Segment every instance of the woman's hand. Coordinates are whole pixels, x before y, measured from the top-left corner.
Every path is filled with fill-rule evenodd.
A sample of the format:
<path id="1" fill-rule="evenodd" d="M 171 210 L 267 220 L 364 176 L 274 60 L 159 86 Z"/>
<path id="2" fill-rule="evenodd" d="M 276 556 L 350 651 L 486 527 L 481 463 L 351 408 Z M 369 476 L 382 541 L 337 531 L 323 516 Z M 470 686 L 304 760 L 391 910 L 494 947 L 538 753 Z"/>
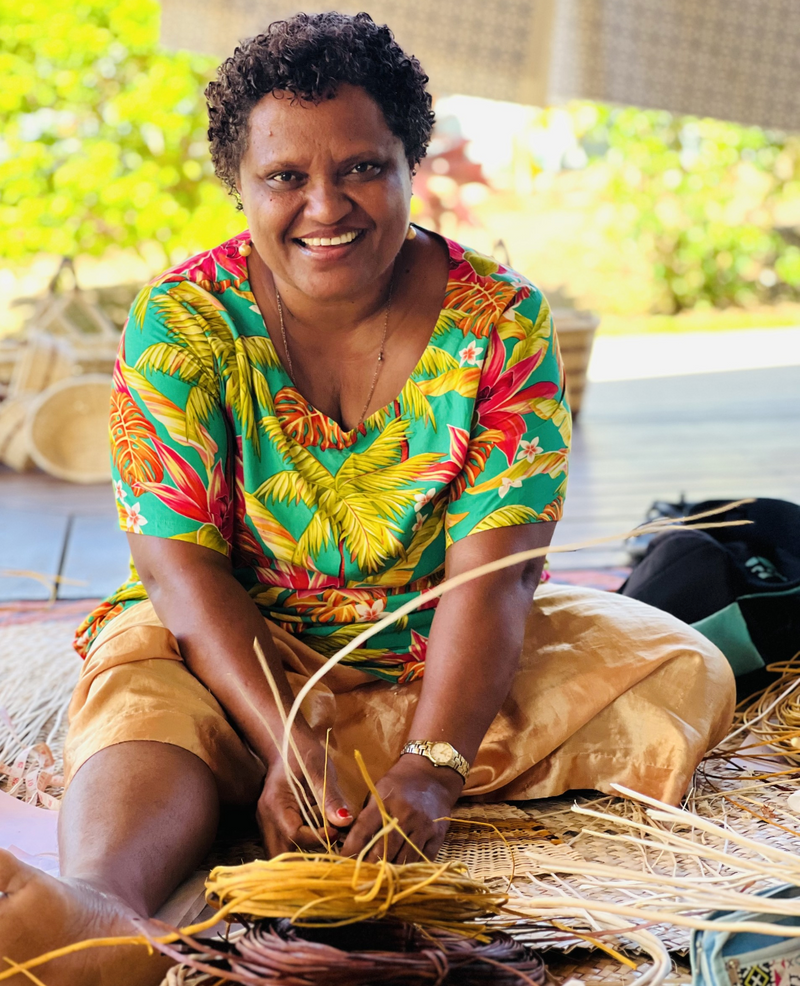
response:
<path id="1" fill-rule="evenodd" d="M 295 732 L 295 740 L 316 794 L 312 793 L 293 755 L 290 760 L 294 775 L 306 794 L 307 800 L 315 809 L 314 815 L 319 823 L 314 829 L 308 825 L 301 812 L 284 761 L 277 751 L 269 760 L 263 789 L 257 805 L 256 814 L 264 845 L 270 858 L 283 852 L 299 850 L 319 850 L 325 846 L 327 840 L 334 844 L 353 822 L 353 815 L 339 788 L 335 769 L 329 758 L 325 778 L 325 749 L 314 736 Z M 320 818 L 317 804 L 325 787 L 325 819 Z"/>
<path id="2" fill-rule="evenodd" d="M 450 815 L 463 787 L 462 777 L 455 771 L 446 767 L 437 767 L 421 756 L 408 754 L 402 757 L 376 785 L 389 815 L 397 819 L 400 829 L 428 859 L 434 860 L 449 828 L 446 819 Z M 357 856 L 383 826 L 383 821 L 375 800 L 371 797 L 357 819 L 346 839 L 342 851 L 343 855 Z M 419 862 L 420 857 L 399 832 L 393 831 L 388 835 L 387 861 L 396 863 Z M 375 861 L 384 856 L 384 841 L 382 837 L 369 851 L 365 857 L 366 861 Z"/>

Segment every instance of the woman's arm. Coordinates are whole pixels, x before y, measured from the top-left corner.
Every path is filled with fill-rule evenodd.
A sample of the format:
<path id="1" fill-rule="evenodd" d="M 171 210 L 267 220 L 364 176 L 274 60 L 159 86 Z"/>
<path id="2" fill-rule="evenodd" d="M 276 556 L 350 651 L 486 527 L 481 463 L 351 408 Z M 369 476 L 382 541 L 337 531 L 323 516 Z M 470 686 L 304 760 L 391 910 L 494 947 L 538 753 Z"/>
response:
<path id="1" fill-rule="evenodd" d="M 429 639 L 422 693 L 411 730 L 411 739 L 442 740 L 451 743 L 469 762 L 473 761 L 485 734 L 509 693 L 519 662 L 527 619 L 544 564 L 544 557 L 472 581 L 445 595 L 438 605 Z M 446 576 L 450 578 L 512 553 L 549 545 L 555 525 L 552 521 L 476 533 L 453 545 L 446 554 Z"/>
<path id="2" fill-rule="evenodd" d="M 253 643 L 257 638 L 280 692 L 286 710 L 292 705 L 293 695 L 266 623 L 244 588 L 233 577 L 229 561 L 223 554 L 201 546 L 173 539 L 131 534 L 127 535 L 136 567 L 158 616 L 177 639 L 187 668 L 211 690 L 241 735 L 267 767 L 267 778 L 257 814 L 270 855 L 290 848 L 292 841 L 310 849 L 320 845 L 312 830 L 304 826 L 295 801 L 287 784 L 279 752 L 269 731 L 280 741 L 283 733 L 281 719 L 270 688 L 254 652 Z M 324 750 L 300 716 L 293 733 L 320 793 L 324 770 Z M 336 813 L 347 809 L 329 765 L 326 813 L 331 824 L 345 826 L 352 820 Z"/>
<path id="3" fill-rule="evenodd" d="M 444 595 L 437 607 L 428 644 L 422 692 L 408 739 L 447 741 L 471 763 L 485 734 L 509 693 L 519 663 L 527 619 L 544 562 L 542 558 L 474 580 Z M 449 815 L 464 785 L 459 774 L 450 768 L 436 767 L 424 757 L 410 754 L 403 756 L 377 786 L 387 806 L 411 840 L 431 858 L 437 854 L 448 825 L 434 820 Z M 446 574 L 449 578 L 506 555 L 550 544 L 555 524 L 551 521 L 475 533 L 451 546 L 446 555 Z M 344 853 L 357 853 L 380 827 L 379 814 L 372 801 L 359 817 L 344 845 Z M 402 862 L 415 857 L 396 833 L 390 839 L 388 857 Z"/>

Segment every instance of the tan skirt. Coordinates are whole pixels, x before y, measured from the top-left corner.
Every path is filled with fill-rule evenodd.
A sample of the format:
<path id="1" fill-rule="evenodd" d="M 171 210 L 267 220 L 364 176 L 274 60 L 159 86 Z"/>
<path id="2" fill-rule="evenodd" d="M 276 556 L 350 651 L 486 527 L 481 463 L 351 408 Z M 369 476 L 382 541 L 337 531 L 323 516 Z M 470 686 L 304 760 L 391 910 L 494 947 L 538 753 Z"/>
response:
<path id="1" fill-rule="evenodd" d="M 679 801 L 704 753 L 723 738 L 732 720 L 735 693 L 733 675 L 722 653 L 703 636 L 669 615 L 623 596 L 581 588 L 546 584 L 537 589 L 518 672 L 509 696 L 483 741 L 463 793 L 489 801 L 551 797 L 572 789 L 595 789 L 610 793 L 614 782 L 672 803 Z M 150 602 L 141 602 L 114 619 L 100 634 L 86 661 L 70 707 L 70 723 L 65 752 L 67 782 L 87 759 L 102 749 L 125 741 L 148 740 L 177 745 L 199 756 L 214 773 L 222 801 L 241 804 L 256 801 L 264 769 L 237 734 L 212 694 L 184 665 L 175 637 L 161 624 Z M 345 794 L 360 805 L 366 792 L 354 762 L 353 750 L 361 750 L 373 779 L 381 777 L 396 760 L 407 738 L 422 682 L 394 685 L 352 668 L 338 666 L 309 694 L 303 712 L 322 741 L 331 726 L 331 751 Z M 268 624 L 295 693 L 323 661 L 318 654 L 272 623 Z M 485 674 L 492 675 L 491 658 L 487 658 Z"/>

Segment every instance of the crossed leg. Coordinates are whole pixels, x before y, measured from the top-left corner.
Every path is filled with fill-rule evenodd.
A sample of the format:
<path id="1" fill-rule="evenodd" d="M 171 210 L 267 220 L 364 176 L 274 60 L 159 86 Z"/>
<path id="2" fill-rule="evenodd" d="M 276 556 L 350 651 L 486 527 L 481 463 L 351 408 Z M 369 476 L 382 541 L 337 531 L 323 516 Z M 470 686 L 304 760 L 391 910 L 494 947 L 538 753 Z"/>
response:
<path id="1" fill-rule="evenodd" d="M 18 861 L 10 854 L 0 850 L 0 957 L 19 962 L 87 938 L 139 934 L 143 920 L 153 915 L 180 882 L 197 867 L 210 846 L 217 829 L 219 810 L 217 789 L 211 771 L 197 756 L 183 749 L 159 742 L 136 741 L 119 744 L 97 752 L 77 772 L 64 799 L 59 818 L 59 839 L 62 879 L 56 879 Z M 53 961 L 32 970 L 50 986 L 158 986 L 171 962 L 161 956 L 150 956 L 143 946 L 91 948 Z M 20 973 L 6 981 L 15 986 L 29 986 L 30 980 Z"/>

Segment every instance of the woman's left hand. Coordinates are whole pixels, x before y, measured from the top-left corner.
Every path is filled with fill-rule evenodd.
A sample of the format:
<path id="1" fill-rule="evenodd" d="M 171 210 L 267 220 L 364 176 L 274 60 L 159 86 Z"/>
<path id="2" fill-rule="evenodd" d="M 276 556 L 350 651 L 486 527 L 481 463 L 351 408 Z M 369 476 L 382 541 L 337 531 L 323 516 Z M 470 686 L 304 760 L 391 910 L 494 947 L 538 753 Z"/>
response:
<path id="1" fill-rule="evenodd" d="M 389 815 L 397 819 L 400 828 L 428 860 L 434 860 L 449 828 L 446 819 L 450 815 L 463 787 L 463 780 L 456 771 L 446 767 L 437 767 L 425 758 L 410 754 L 402 757 L 376 785 Z M 369 801 L 359 814 L 343 845 L 342 854 L 346 856 L 357 856 L 383 826 L 382 817 L 374 798 L 370 797 Z M 384 854 L 384 838 L 379 839 L 364 858 L 372 863 L 385 856 L 387 861 L 395 863 L 420 862 L 420 857 L 398 831 L 389 832 L 387 849 Z"/>

